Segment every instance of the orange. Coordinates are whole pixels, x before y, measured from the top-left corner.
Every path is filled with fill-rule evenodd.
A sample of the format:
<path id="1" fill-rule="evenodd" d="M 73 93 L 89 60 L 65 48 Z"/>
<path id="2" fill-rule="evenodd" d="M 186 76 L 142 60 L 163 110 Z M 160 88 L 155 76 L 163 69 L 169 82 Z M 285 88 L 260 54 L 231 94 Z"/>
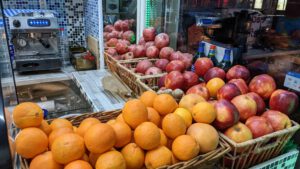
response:
<path id="1" fill-rule="evenodd" d="M 142 148 L 146 150 L 150 150 L 156 148 L 160 145 L 160 133 L 159 129 L 156 125 L 151 122 L 144 122 L 137 127 L 134 132 L 134 138 L 137 145 Z"/>
<path id="2" fill-rule="evenodd" d="M 144 164 L 144 161 L 145 157 L 144 152 L 138 145 L 134 143 L 131 143 L 127 145 L 121 150 L 121 152 L 126 162 L 126 168 L 129 169 L 137 169 L 141 168 Z"/>
<path id="3" fill-rule="evenodd" d="M 160 141 L 160 145 L 165 146 L 167 146 L 168 139 L 162 129 L 158 129 L 160 130 L 160 139 L 161 137 Z"/>
<path id="4" fill-rule="evenodd" d="M 157 95 L 155 92 L 151 91 L 147 91 L 143 93 L 142 94 L 139 99 L 145 104 L 145 106 L 149 107 L 153 107 L 153 103 L 154 99 Z"/>
<path id="5" fill-rule="evenodd" d="M 173 152 L 172 154 L 172 165 L 177 163 L 180 162 L 175 156 Z"/>
<path id="6" fill-rule="evenodd" d="M 73 126 L 73 130 L 75 134 L 76 133 L 79 134 L 77 133 L 78 127 L 74 126 Z"/>
<path id="7" fill-rule="evenodd" d="M 81 160 L 88 162 L 89 162 L 89 157 L 86 153 L 82 156 Z"/>
<path id="8" fill-rule="evenodd" d="M 38 127 L 41 125 L 43 118 L 43 110 L 35 103 L 29 102 L 25 102 L 16 106 L 14 110 L 13 111 L 13 120 L 15 125 L 19 128 L 24 129 L 22 128 L 33 127 Z"/>
<path id="9" fill-rule="evenodd" d="M 211 123 L 215 120 L 216 116 L 216 111 L 213 105 L 207 102 L 201 102 L 194 106 L 192 110 L 192 115 L 194 120 L 199 123 L 205 123 L 209 124 Z"/>
<path id="10" fill-rule="evenodd" d="M 148 114 L 146 106 L 141 101 L 137 99 L 133 99 L 125 103 L 124 107 L 122 111 L 122 115 L 124 119 L 124 120 L 130 127 L 134 129 L 140 124 L 148 120 Z"/>
<path id="11" fill-rule="evenodd" d="M 41 153 L 47 150 L 48 146 L 48 139 L 46 134 L 41 130 L 37 128 L 26 128 L 22 130 L 21 130 L 16 137 L 15 142 L 15 149 L 18 154 L 24 158 L 28 159 L 31 158 L 32 158 Z"/>
<path id="12" fill-rule="evenodd" d="M 178 105 L 176 101 L 171 95 L 167 94 L 161 94 L 157 96 L 156 96 L 153 103 L 153 108 L 158 111 L 159 114 L 163 116 L 173 112 L 177 107 L 178 109 Z"/>
<path id="13" fill-rule="evenodd" d="M 92 126 L 95 124 L 101 123 L 98 119 L 94 118 L 90 117 L 92 118 L 87 118 L 82 121 L 79 126 L 76 133 L 83 137 L 84 137 L 85 132 Z"/>
<path id="14" fill-rule="evenodd" d="M 155 125 L 159 126 L 161 122 L 161 118 L 159 114 L 155 109 L 151 107 L 147 107 L 148 113 L 148 119 L 149 121 L 154 123 Z"/>
<path id="15" fill-rule="evenodd" d="M 188 94 L 184 96 L 183 96 L 179 103 L 179 107 L 182 108 L 184 108 L 191 112 L 192 112 L 192 108 L 198 103 L 205 101 L 206 101 L 203 97 L 197 94 Z"/>
<path id="16" fill-rule="evenodd" d="M 114 130 L 110 125 L 102 123 L 98 123 L 89 128 L 86 132 L 84 136 L 84 141 L 87 148 L 90 152 L 97 153 L 102 153 L 109 150 L 115 145 L 116 141 L 116 134 Z"/>
<path id="17" fill-rule="evenodd" d="M 162 128 L 167 137 L 174 139 L 178 136 L 185 134 L 187 128 L 184 120 L 179 115 L 172 113 L 165 116 L 162 122 Z"/>
<path id="18" fill-rule="evenodd" d="M 195 157 L 199 154 L 199 150 L 200 150 L 199 146 L 197 142 L 192 136 L 188 135 L 180 135 L 182 136 L 178 136 L 173 142 L 172 147 L 172 151 L 176 158 L 180 160 L 186 161 L 191 159 Z"/>
<path id="19" fill-rule="evenodd" d="M 200 153 L 207 153 L 217 148 L 219 143 L 219 135 L 215 128 L 212 126 L 208 124 L 202 123 L 194 123 L 189 127 L 187 131 L 187 135 L 189 135 L 196 139 L 196 140 L 199 145 L 200 149 Z"/>
<path id="20" fill-rule="evenodd" d="M 55 161 L 61 164 L 67 164 L 75 160 L 81 159 L 85 152 L 85 148 L 84 141 L 82 137 L 76 134 L 72 133 L 68 133 L 59 137 L 53 142 L 51 152 L 52 150 L 52 154 Z"/>
<path id="21" fill-rule="evenodd" d="M 120 148 L 124 146 L 130 142 L 131 141 L 132 133 L 131 128 L 125 123 L 114 120 L 109 123 L 108 124 L 114 129 L 116 136 L 116 142 L 114 146 L 118 148 Z"/>
<path id="22" fill-rule="evenodd" d="M 126 163 L 124 158 L 120 152 L 116 151 L 109 151 L 105 153 L 101 154 L 97 160 L 95 169 L 126 169 Z"/>
<path id="23" fill-rule="evenodd" d="M 153 150 L 148 151 L 146 154 L 145 159 L 145 165 L 147 169 L 155 169 L 161 167 L 161 166 L 170 165 L 172 164 L 172 153 L 168 148 L 164 146 L 161 146 Z"/>
<path id="24" fill-rule="evenodd" d="M 50 151 L 48 151 L 43 153 L 39 155 L 38 155 L 34 158 L 33 159 L 30 163 L 29 169 L 41 169 L 41 167 L 42 166 L 43 166 L 42 168 L 45 169 L 62 169 L 64 168 L 63 165 L 60 164 L 54 161 L 52 154 L 52 152 Z"/>
<path id="25" fill-rule="evenodd" d="M 123 117 L 122 113 L 118 115 L 116 119 L 116 120 L 121 122 L 125 122 Z"/>
<path id="26" fill-rule="evenodd" d="M 188 109 L 182 108 L 177 108 L 174 113 L 178 115 L 184 120 L 187 127 L 189 127 L 192 123 L 193 119 L 191 114 L 192 113 L 187 110 Z"/>
<path id="27" fill-rule="evenodd" d="M 72 129 L 73 129 L 73 126 L 71 122 L 66 119 L 58 118 L 54 120 L 50 123 L 50 126 L 52 130 L 53 131 L 57 129 L 59 129 L 65 127 Z"/>
<path id="28" fill-rule="evenodd" d="M 68 164 L 63 168 L 65 169 L 93 169 L 91 165 L 87 162 L 82 160 L 77 160 L 75 161 L 74 161 Z"/>
<path id="29" fill-rule="evenodd" d="M 43 131 L 44 131 L 46 135 L 49 135 L 50 134 L 52 130 L 50 126 L 46 120 L 42 120 L 41 125 L 38 127 Z"/>
<path id="30" fill-rule="evenodd" d="M 89 161 L 93 168 L 94 167 L 95 167 L 98 157 L 103 153 L 92 153 L 92 151 L 89 155 Z"/>
<path id="31" fill-rule="evenodd" d="M 217 95 L 218 90 L 224 86 L 225 84 L 225 82 L 220 78 L 214 78 L 210 80 L 209 80 L 206 85 L 206 86 L 209 91 L 211 97 L 216 97 Z"/>
<path id="32" fill-rule="evenodd" d="M 56 138 L 58 138 L 58 137 L 68 133 L 74 133 L 72 129 L 64 127 L 64 128 L 57 129 L 50 133 L 49 138 L 48 136 L 49 142 L 49 148 L 51 149 L 53 143 Z"/>

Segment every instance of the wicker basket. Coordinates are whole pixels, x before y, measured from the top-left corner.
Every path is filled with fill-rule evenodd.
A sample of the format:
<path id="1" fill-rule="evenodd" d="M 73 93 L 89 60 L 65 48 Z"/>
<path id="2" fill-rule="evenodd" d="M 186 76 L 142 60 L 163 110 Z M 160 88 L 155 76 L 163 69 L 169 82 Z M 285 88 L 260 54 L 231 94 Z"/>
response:
<path id="1" fill-rule="evenodd" d="M 144 58 L 142 58 L 138 60 L 131 60 L 121 61 L 117 63 L 117 69 L 118 75 L 122 80 L 124 83 L 128 85 L 128 87 L 138 94 L 141 94 L 136 90 L 138 89 L 137 80 L 138 79 L 142 78 L 146 78 L 160 76 L 161 76 L 167 73 L 164 73 L 156 75 L 143 75 L 135 73 L 135 71 L 134 71 L 139 61 L 144 60 Z M 157 59 L 150 59 L 150 60 L 153 64 Z"/>
<path id="2" fill-rule="evenodd" d="M 104 57 L 106 65 L 111 72 L 116 72 L 117 70 L 117 63 L 116 65 L 117 61 L 117 60 L 110 55 L 108 53 L 104 52 Z"/>
<path id="3" fill-rule="evenodd" d="M 247 168 L 261 163 L 277 156 L 280 154 L 283 148 L 295 133 L 300 127 L 296 122 L 292 121 L 293 126 L 287 129 L 281 130 L 261 137 L 241 143 L 236 143 L 223 134 L 220 134 L 223 139 L 231 146 L 231 151 L 223 157 L 223 167 L 225 168 L 236 169 Z"/>
<path id="4" fill-rule="evenodd" d="M 138 94 L 136 95 L 140 95 L 144 92 L 150 90 L 157 92 L 159 89 L 158 84 L 159 78 L 163 76 L 161 73 L 160 75 L 146 76 L 142 77 L 136 80 L 138 81 L 136 81 L 137 89 L 134 91 Z"/>
<path id="5" fill-rule="evenodd" d="M 220 141 L 219 146 L 217 149 L 206 154 L 200 155 L 196 157 L 191 160 L 184 162 L 182 162 L 169 166 L 160 167 L 159 169 L 186 169 L 190 168 L 201 169 L 214 169 L 223 156 L 230 151 L 230 146 L 222 139 L 224 138 L 220 138 Z M 93 117 L 98 119 L 102 122 L 106 122 L 110 120 L 111 119 L 115 118 L 122 112 L 119 110 L 115 111 L 103 112 L 94 113 L 82 114 L 82 115 L 65 118 L 71 121 L 74 126 L 78 126 L 82 120 L 83 120 L 89 117 Z M 20 159 L 21 169 L 29 169 L 29 160 L 24 159 L 19 156 Z"/>

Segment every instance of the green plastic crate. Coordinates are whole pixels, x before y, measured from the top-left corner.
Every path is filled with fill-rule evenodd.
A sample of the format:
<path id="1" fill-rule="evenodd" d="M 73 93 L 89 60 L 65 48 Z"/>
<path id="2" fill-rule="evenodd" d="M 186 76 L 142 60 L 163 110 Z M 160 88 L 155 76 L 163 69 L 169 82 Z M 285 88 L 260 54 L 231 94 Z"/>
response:
<path id="1" fill-rule="evenodd" d="M 267 161 L 255 166 L 254 166 L 249 169 L 294 169 L 295 167 L 296 162 L 298 157 L 299 151 L 296 149 L 295 149 L 277 157 Z"/>

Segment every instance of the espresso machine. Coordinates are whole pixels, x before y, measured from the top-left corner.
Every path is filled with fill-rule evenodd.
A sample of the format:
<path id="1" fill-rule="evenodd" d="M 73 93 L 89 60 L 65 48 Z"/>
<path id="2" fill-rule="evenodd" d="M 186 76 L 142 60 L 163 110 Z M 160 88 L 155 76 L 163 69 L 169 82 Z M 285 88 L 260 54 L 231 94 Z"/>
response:
<path id="1" fill-rule="evenodd" d="M 62 68 L 62 58 L 59 52 L 59 27 L 57 19 L 53 13 L 49 12 L 46 13 L 42 12 L 32 12 L 28 13 L 21 13 L 15 16 L 9 17 L 9 24 L 11 36 L 11 42 L 14 47 L 14 58 L 16 69 L 19 73 L 46 70 L 56 70 Z"/>

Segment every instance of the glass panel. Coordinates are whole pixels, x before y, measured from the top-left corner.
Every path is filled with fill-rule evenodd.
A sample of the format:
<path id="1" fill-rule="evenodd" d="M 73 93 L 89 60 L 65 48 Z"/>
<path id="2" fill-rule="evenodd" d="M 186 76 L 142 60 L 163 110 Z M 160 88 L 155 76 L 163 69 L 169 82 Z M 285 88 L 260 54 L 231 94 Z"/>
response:
<path id="1" fill-rule="evenodd" d="M 277 6 L 277 10 L 285 10 L 286 9 L 287 1 L 288 0 L 278 0 Z"/>
<path id="2" fill-rule="evenodd" d="M 263 0 L 255 0 L 254 8 L 257 9 L 261 9 L 263 4 Z"/>
<path id="3" fill-rule="evenodd" d="M 7 129 L 8 133 L 7 133 L 10 146 L 9 145 L 11 152 L 11 156 L 14 157 L 14 151 L 12 143 L 14 136 L 15 132 L 14 134 L 15 129 L 13 128 L 12 121 L 11 107 L 16 105 L 17 103 L 17 98 L 15 90 L 15 84 L 14 77 L 11 65 L 9 53 L 6 36 L 5 26 L 3 15 L 2 4 L 0 4 L 1 8 L 0 17 L 0 67 L 1 87 L 3 97 L 2 98 L 4 105 L 0 107 L 2 112 L 4 110 L 3 114 L 5 114 L 5 119 L 4 122 L 6 122 Z M 4 142 L 5 138 L 2 138 L 1 143 L 2 145 Z M 1 123 L 1 127 L 5 127 Z M 1 155 L 4 155 L 3 152 L 1 152 Z M 3 120 L 4 119 L 2 116 L 1 120 Z M 4 167 L 7 168 L 8 166 Z M 7 157 L 4 158 L 7 159 Z"/>

